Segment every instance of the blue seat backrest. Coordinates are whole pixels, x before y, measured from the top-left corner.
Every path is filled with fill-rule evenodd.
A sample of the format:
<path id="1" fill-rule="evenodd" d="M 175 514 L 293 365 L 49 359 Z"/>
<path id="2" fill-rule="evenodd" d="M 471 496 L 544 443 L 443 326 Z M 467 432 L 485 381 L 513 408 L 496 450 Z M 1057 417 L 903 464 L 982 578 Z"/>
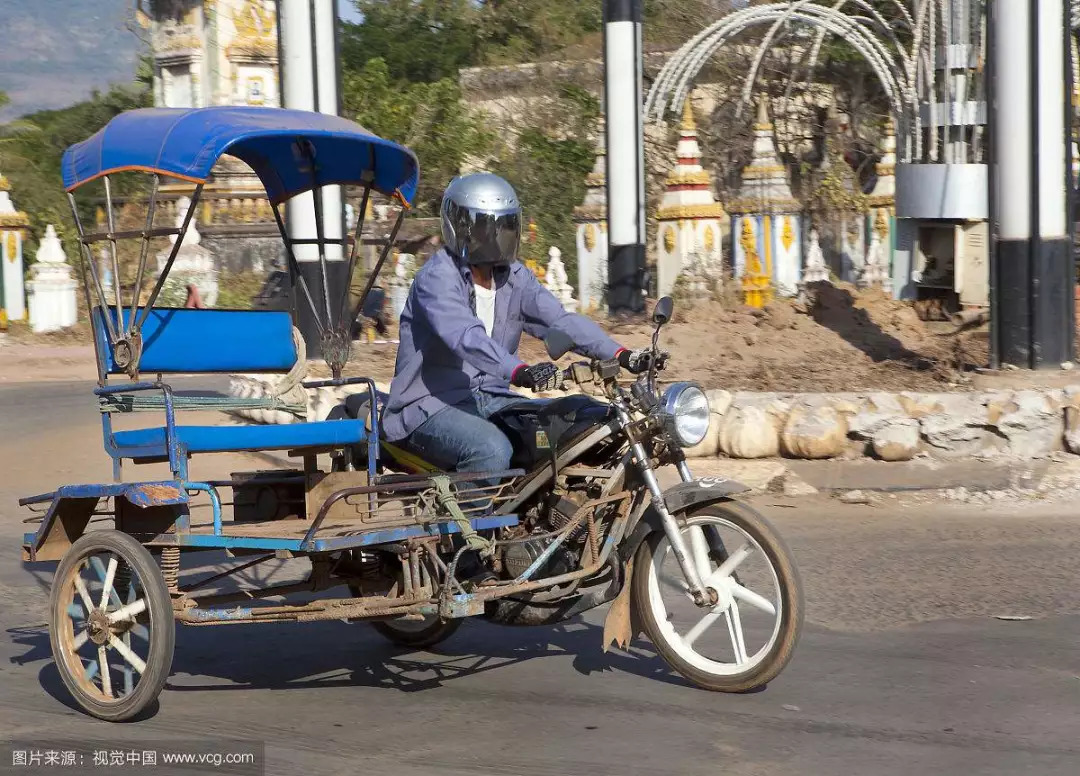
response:
<path id="1" fill-rule="evenodd" d="M 293 340 L 291 315 L 286 311 L 153 308 L 142 327 L 143 346 L 139 369 L 143 373 L 223 373 L 246 372 L 288 372 L 296 362 L 297 355 Z M 98 344 L 99 358 L 103 359 L 103 371 L 107 374 L 122 374 L 115 364 L 104 324 L 104 314 L 99 306 L 94 311 L 94 329 Z M 116 308 L 110 308 L 107 314 L 116 322 Z M 125 322 L 130 318 L 130 307 L 122 311 Z"/>

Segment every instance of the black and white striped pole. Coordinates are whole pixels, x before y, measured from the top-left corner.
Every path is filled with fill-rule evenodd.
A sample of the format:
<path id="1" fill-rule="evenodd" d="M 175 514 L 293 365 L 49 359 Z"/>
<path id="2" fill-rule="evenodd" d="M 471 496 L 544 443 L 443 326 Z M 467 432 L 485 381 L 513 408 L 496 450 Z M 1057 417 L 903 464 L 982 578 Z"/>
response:
<path id="1" fill-rule="evenodd" d="M 1068 18 L 1065 0 L 999 0 L 990 4 L 991 130 L 992 153 L 991 182 L 992 219 L 995 233 L 991 269 L 992 359 L 994 364 L 1034 369 L 1058 368 L 1073 359 L 1075 322 L 1074 303 L 1075 283 L 1068 209 L 1069 155 L 1066 102 L 1071 59 L 1067 55 Z"/>
<path id="2" fill-rule="evenodd" d="M 608 312 L 614 316 L 638 313 L 644 308 L 643 290 L 645 283 L 645 190 L 642 88 L 643 72 L 642 37 L 643 0 L 604 0 L 604 51 L 605 73 L 604 98 L 607 172 L 608 270 Z"/>
<path id="3" fill-rule="evenodd" d="M 278 4 L 278 27 L 282 107 L 336 115 L 340 113 L 337 31 L 337 0 L 281 0 Z M 344 233 L 344 211 L 341 186 L 328 186 L 317 192 L 305 192 L 286 202 L 286 228 L 291 239 L 309 241 L 292 246 L 299 272 L 310 292 L 321 317 L 329 317 L 323 292 L 324 283 L 334 300 L 348 279 L 341 240 Z M 319 325 L 302 294 L 293 288 L 293 298 L 297 314 L 297 324 L 305 340 L 308 358 L 316 358 L 322 353 Z M 310 242 L 321 237 L 325 242 L 321 247 Z"/>

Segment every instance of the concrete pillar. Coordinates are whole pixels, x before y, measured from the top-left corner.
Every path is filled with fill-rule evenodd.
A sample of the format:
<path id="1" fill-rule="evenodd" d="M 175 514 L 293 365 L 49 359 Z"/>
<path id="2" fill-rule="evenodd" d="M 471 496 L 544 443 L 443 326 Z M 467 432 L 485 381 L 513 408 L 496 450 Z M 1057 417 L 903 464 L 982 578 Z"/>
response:
<path id="1" fill-rule="evenodd" d="M 610 314 L 638 313 L 644 308 L 645 236 L 646 229 L 643 113 L 642 98 L 642 30 L 643 0 L 604 0 L 604 23 L 606 147 L 609 162 L 607 171 L 609 292 L 608 303 Z"/>
<path id="2" fill-rule="evenodd" d="M 1073 358 L 1075 282 L 1067 214 L 1067 180 L 1066 79 L 1071 60 L 1066 57 L 1067 20 L 1064 0 L 1000 0 L 990 5 L 989 57 L 991 70 L 993 163 L 991 185 L 996 237 L 991 265 L 992 359 L 995 363 L 1035 369 L 1054 368 Z"/>

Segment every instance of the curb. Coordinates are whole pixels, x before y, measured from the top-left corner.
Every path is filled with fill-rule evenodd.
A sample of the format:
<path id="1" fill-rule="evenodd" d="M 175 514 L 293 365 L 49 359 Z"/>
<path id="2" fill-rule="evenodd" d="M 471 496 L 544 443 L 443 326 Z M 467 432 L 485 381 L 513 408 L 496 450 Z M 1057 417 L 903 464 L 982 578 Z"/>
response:
<path id="1" fill-rule="evenodd" d="M 689 460 L 691 471 L 696 477 L 717 476 L 735 480 L 747 485 L 754 495 L 779 495 L 792 498 L 820 495 L 838 495 L 853 492 L 899 494 L 913 494 L 958 491 L 969 493 L 988 493 L 1004 491 L 1041 492 L 1064 490 L 1080 490 L 1080 459 L 1001 462 L 969 461 L 940 462 L 931 460 L 891 463 L 872 461 L 844 461 L 740 460 L 712 458 Z M 276 469 L 298 467 L 297 461 L 271 453 L 253 452 L 247 454 Z"/>

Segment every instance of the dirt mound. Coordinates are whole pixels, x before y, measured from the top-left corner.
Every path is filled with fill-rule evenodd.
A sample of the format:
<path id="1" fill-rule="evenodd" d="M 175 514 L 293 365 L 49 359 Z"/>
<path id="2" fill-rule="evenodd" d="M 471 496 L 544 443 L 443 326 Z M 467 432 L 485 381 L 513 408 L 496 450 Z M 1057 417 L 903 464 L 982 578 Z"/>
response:
<path id="1" fill-rule="evenodd" d="M 711 388 L 791 392 L 882 390 L 948 391 L 958 375 L 951 368 L 957 351 L 955 338 L 937 332 L 921 320 L 907 303 L 898 302 L 877 290 L 861 291 L 849 285 L 815 284 L 804 301 L 778 299 L 762 309 L 727 307 L 715 301 L 676 303 L 675 319 L 662 330 L 661 346 L 672 354 L 664 380 L 693 379 Z M 395 346 L 356 344 L 351 372 L 359 370 L 382 380 L 392 376 Z M 618 324 L 597 318 L 616 340 L 629 347 L 641 347 L 649 344 L 653 327 L 646 321 Z M 542 343 L 525 336 L 519 355 L 530 364 L 548 359 Z"/>

